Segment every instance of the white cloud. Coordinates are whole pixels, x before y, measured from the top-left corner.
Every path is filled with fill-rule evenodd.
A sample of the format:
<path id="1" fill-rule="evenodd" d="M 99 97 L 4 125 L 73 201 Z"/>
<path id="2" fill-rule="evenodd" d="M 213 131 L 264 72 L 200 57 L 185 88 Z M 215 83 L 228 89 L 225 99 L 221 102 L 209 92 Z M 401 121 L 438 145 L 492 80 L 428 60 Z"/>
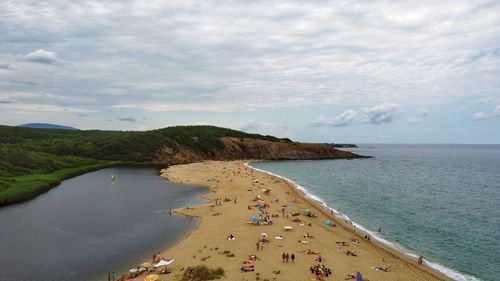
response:
<path id="1" fill-rule="evenodd" d="M 473 118 L 476 120 L 482 120 L 489 119 L 493 118 L 500 117 L 500 103 L 498 104 L 497 104 L 493 112 L 489 114 L 482 112 L 478 112 L 473 114 Z"/>
<path id="2" fill-rule="evenodd" d="M 398 105 L 393 103 L 386 103 L 368 108 L 363 108 L 357 111 L 350 109 L 345 111 L 336 117 L 330 120 L 327 120 L 323 118 L 320 118 L 312 122 L 313 127 L 327 126 L 336 127 L 343 127 L 351 125 L 357 123 L 368 123 L 378 125 L 385 123 L 389 123 L 393 121 L 398 113 L 399 109 Z"/>
<path id="3" fill-rule="evenodd" d="M 56 52 L 46 51 L 42 49 L 40 49 L 35 51 L 27 54 L 22 57 L 22 60 L 25 61 L 33 63 L 48 64 L 55 64 L 58 60 L 58 55 Z"/>
<path id="4" fill-rule="evenodd" d="M 3 1 L 0 5 L 0 17 L 7 30 L 19 30 L 3 34 L 1 54 L 13 56 L 22 49 L 38 50 L 25 56 L 28 61 L 53 64 L 58 60 L 56 52 L 39 49 L 41 45 L 63 52 L 68 65 L 43 73 L 25 68 L 16 75 L 25 79 L 37 78 L 47 82 L 44 87 L 56 86 L 67 95 L 94 96 L 96 104 L 111 106 L 118 95 L 122 104 L 144 103 L 145 98 L 153 104 L 178 104 L 184 109 L 203 110 L 216 106 L 218 111 L 232 111 L 250 108 L 272 107 L 276 108 L 327 105 L 360 107 L 389 100 L 405 105 L 429 101 L 444 102 L 463 96 L 473 96 L 498 88 L 500 58 L 496 52 L 500 35 L 500 15 L 495 12 L 500 6 L 496 1 L 443 0 L 438 3 L 434 1 L 352 1 L 329 5 L 322 1 L 299 2 L 295 1 L 232 1 L 223 5 L 217 1 L 201 3 L 193 0 L 177 1 L 128 1 L 81 2 L 36 1 L 32 3 Z"/>

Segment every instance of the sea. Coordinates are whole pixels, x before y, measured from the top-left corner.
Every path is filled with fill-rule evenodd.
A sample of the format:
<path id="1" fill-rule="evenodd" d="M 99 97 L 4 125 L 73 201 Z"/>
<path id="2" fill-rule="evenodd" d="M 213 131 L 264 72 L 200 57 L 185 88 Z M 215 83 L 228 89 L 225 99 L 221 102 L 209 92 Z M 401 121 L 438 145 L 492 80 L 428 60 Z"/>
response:
<path id="1" fill-rule="evenodd" d="M 310 197 L 369 234 L 374 238 L 415 258 L 422 255 L 428 265 L 456 280 L 483 280 L 487 281 L 500 280 L 500 145 L 446 145 L 364 144 L 354 149 L 345 149 L 361 155 L 372 156 L 374 158 L 349 160 L 268 161 L 251 163 L 252 167 L 286 178 Z"/>

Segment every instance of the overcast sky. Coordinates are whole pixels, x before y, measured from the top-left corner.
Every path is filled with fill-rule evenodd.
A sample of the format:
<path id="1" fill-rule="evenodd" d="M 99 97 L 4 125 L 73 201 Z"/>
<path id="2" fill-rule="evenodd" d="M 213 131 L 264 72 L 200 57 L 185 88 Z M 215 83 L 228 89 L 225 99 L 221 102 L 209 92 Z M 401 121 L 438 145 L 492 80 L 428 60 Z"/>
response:
<path id="1" fill-rule="evenodd" d="M 301 141 L 375 143 L 500 143 L 500 1 L 467 0 L 413 1 L 153 1 L 34 1 L 0 1 L 0 124 L 15 125 L 31 122 L 43 122 L 69 125 L 85 129 L 144 130 L 183 124 L 209 124 L 290 138 Z"/>

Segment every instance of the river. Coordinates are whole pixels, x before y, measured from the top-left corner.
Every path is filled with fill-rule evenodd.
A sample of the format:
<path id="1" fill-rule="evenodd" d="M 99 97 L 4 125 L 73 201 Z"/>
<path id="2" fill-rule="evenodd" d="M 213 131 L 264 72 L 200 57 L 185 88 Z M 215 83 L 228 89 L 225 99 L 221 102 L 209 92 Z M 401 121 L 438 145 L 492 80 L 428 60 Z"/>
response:
<path id="1" fill-rule="evenodd" d="M 141 262 L 150 260 L 153 253 L 161 250 L 178 241 L 195 228 L 199 220 L 177 215 L 170 216 L 168 211 L 179 207 L 201 203 L 200 196 L 208 192 L 206 188 L 172 183 L 158 176 L 158 169 L 151 167 L 115 167 L 89 173 L 63 181 L 61 185 L 29 201 L 5 207 L 0 209 L 0 280 L 30 281 L 35 280 L 84 280 L 95 279 L 106 280 L 108 272 L 116 271 L 117 275 Z M 110 179 L 113 174 L 116 180 Z"/>

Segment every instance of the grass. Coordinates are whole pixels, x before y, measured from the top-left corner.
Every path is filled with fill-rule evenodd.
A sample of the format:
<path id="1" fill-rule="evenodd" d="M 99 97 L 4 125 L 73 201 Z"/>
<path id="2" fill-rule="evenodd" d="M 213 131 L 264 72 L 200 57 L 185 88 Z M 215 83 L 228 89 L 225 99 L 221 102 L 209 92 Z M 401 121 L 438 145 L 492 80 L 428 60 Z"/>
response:
<path id="1" fill-rule="evenodd" d="M 213 269 L 209 268 L 205 265 L 200 265 L 192 267 L 188 267 L 184 270 L 181 281 L 199 281 L 214 280 L 219 279 L 224 276 L 224 271 L 225 270 L 220 267 Z"/>
<path id="2" fill-rule="evenodd" d="M 121 164 L 120 162 L 100 162 L 88 165 L 69 168 L 55 171 L 51 173 L 43 174 L 37 174 L 25 175 L 14 177 L 0 177 L 0 206 L 20 202 L 31 198 L 42 193 L 59 184 L 62 180 L 86 173 L 104 168 Z"/>

